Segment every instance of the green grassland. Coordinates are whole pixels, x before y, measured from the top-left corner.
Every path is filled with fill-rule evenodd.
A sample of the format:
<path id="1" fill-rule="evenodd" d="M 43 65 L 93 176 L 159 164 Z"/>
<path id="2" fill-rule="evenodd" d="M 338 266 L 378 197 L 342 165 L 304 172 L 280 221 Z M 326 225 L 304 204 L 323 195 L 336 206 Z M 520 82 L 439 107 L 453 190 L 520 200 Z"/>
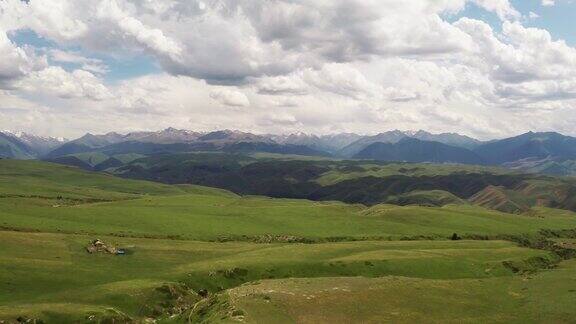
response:
<path id="1" fill-rule="evenodd" d="M 444 206 L 450 204 L 471 204 L 508 213 L 520 214 L 541 206 L 576 211 L 576 183 L 573 178 L 563 178 L 517 172 L 501 168 L 452 164 L 400 163 L 347 160 L 317 159 L 302 158 L 295 156 L 280 156 L 259 154 L 251 155 L 216 153 L 188 153 L 184 154 L 167 154 L 144 157 L 123 164 L 117 160 L 105 164 L 106 168 L 101 169 L 124 178 L 147 180 L 170 184 L 192 184 L 222 188 L 243 195 L 261 195 L 279 198 L 307 199 L 317 201 L 339 201 L 351 204 L 359 203 L 370 206 L 385 203 L 400 205 Z M 77 159 L 74 161 L 60 161 L 84 167 L 86 163 Z"/>
<path id="2" fill-rule="evenodd" d="M 37 197 L 44 198 L 56 198 L 60 197 L 72 199 L 115 200 L 140 197 L 144 195 L 170 195 L 187 193 L 183 187 L 176 187 L 141 181 L 119 179 L 110 175 L 95 173 L 84 172 L 76 168 L 41 162 L 32 161 L 0 160 L 0 196 L 31 198 Z"/>
<path id="3" fill-rule="evenodd" d="M 454 233 L 462 235 L 535 234 L 541 229 L 568 229 L 576 227 L 576 217 L 571 213 L 557 212 L 551 209 L 536 210 L 539 216 L 522 216 L 497 212 L 474 206 L 458 206 L 434 207 L 379 205 L 369 208 L 357 205 L 352 206 L 341 203 L 330 203 L 256 197 L 240 197 L 219 192 L 206 191 L 202 193 L 168 196 L 156 196 L 102 203 L 75 205 L 58 205 L 58 200 L 23 198 L 6 198 L 0 200 L 0 226 L 22 229 L 34 229 L 50 232 L 108 234 L 134 236 L 167 237 L 210 241 L 229 238 L 237 239 L 243 236 L 252 237 L 266 235 L 288 235 L 313 239 L 325 239 L 343 237 L 360 239 L 371 238 L 399 239 L 404 237 L 421 236 L 448 238 Z"/>
<path id="4" fill-rule="evenodd" d="M 496 167 L 491 167 L 472 165 L 450 164 L 403 163 L 385 163 L 371 164 L 365 161 L 358 161 L 356 165 L 352 168 L 335 168 L 325 173 L 315 181 L 324 186 L 335 184 L 343 181 L 367 177 L 375 177 L 382 178 L 397 175 L 403 175 L 416 177 L 425 176 L 429 176 L 448 175 L 456 173 L 480 173 L 503 174 L 512 174 L 513 172 L 507 169 Z"/>
<path id="5" fill-rule="evenodd" d="M 15 318 L 23 314 L 56 320 L 57 318 L 82 319 L 87 311 L 102 312 L 111 307 L 133 318 L 152 316 L 152 309 L 163 301 L 161 296 L 154 296 L 155 289 L 166 283 L 184 282 L 189 288 L 216 291 L 263 278 L 299 278 L 361 276 L 369 278 L 387 275 L 442 279 L 510 277 L 512 272 L 502 265 L 502 261 L 514 260 L 519 261 L 533 257 L 551 258 L 548 252 L 521 248 L 509 242 L 497 241 L 480 241 L 350 242 L 315 244 L 259 244 L 238 242 L 218 243 L 135 238 L 100 237 L 134 252 L 125 256 L 91 255 L 85 252 L 84 248 L 92 237 L 80 235 L 35 233 L 0 232 L 0 318 Z"/>
<path id="6" fill-rule="evenodd" d="M 18 318 L 42 319 L 46 323 L 96 322 L 142 322 L 147 319 L 163 322 L 331 323 L 350 322 L 570 322 L 575 315 L 569 303 L 574 297 L 576 266 L 572 261 L 561 262 L 558 269 L 543 270 L 557 265 L 561 258 L 550 250 L 530 249 L 506 240 L 513 236 L 536 237 L 542 229 L 559 230 L 576 228 L 576 215 L 569 211 L 538 207 L 523 215 L 509 214 L 464 204 L 436 207 L 381 205 L 370 206 L 237 195 L 224 190 L 190 185 L 171 185 L 124 179 L 43 162 L 0 160 L 0 320 L 14 322 Z M 127 250 L 127 255 L 90 254 L 84 249 L 95 237 Z M 465 240 L 447 240 L 456 232 Z M 198 295 L 204 290 L 208 291 L 208 297 Z M 558 242 L 572 242 L 558 237 Z"/>
<path id="7" fill-rule="evenodd" d="M 573 306 L 576 290 L 576 261 L 564 262 L 558 269 L 543 272 L 535 276 L 528 276 L 457 279 L 446 280 L 399 277 L 367 278 L 360 277 L 348 278 L 294 279 L 266 280 L 253 285 L 246 285 L 230 290 L 227 296 L 234 308 L 242 310 L 243 320 L 250 323 L 349 323 L 353 322 L 372 323 L 573 323 L 576 317 L 576 310 Z"/>

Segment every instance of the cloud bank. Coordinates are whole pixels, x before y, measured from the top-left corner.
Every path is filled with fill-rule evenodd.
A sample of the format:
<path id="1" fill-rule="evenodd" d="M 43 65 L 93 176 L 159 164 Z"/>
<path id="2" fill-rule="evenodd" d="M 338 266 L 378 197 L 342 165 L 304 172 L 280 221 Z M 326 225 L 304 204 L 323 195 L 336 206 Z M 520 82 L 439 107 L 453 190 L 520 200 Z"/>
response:
<path id="1" fill-rule="evenodd" d="M 39 132 L 48 135 L 76 136 L 83 132 L 127 131 L 173 127 L 202 130 L 233 128 L 257 132 L 282 133 L 300 131 L 319 133 L 348 132 L 371 133 L 393 129 L 423 129 L 439 132 L 458 132 L 482 138 L 505 136 L 531 130 L 553 130 L 574 134 L 576 91 L 576 49 L 552 37 L 547 30 L 525 27 L 526 18 L 506 0 L 277 0 L 263 1 L 241 0 L 52 0 L 50 7 L 41 1 L 2 0 L 0 7 L 0 127 Z M 108 76 L 122 71 L 114 62 L 141 59 L 150 60 L 159 70 L 134 77 L 112 79 Z M 471 6 L 494 15 L 499 21 L 496 25 L 460 15 L 464 9 Z M 17 41 L 14 35 L 28 30 L 49 44 Z"/>

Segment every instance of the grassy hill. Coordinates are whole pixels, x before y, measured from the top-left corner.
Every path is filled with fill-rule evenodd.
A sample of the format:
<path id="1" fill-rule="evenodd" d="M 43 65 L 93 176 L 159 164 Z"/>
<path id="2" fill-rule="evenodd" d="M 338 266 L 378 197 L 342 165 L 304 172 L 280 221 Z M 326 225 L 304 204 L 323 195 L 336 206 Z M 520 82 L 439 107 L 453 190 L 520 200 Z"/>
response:
<path id="1" fill-rule="evenodd" d="M 107 201 L 140 197 L 144 195 L 165 195 L 186 193 L 185 187 L 177 187 L 143 181 L 119 179 L 108 174 L 85 172 L 76 168 L 43 162 L 34 161 L 0 160 L 0 196 L 7 198 L 13 197 L 47 199 L 84 200 Z"/>
<path id="2" fill-rule="evenodd" d="M 534 232 L 541 228 L 570 228 L 572 214 L 550 209 L 540 217 L 521 217 L 490 211 L 479 207 L 450 205 L 443 207 L 401 207 L 389 205 L 378 205 L 370 208 L 359 205 L 350 205 L 337 202 L 320 202 L 247 196 L 243 197 L 222 190 L 188 185 L 167 185 L 144 181 L 122 179 L 100 173 L 85 172 L 76 168 L 41 162 L 0 160 L 0 204 L 2 208 L 2 224 L 6 226 L 68 232 L 88 231 L 99 234 L 131 233 L 135 235 L 177 235 L 188 238 L 213 240 L 224 234 L 229 236 L 290 235 L 320 239 L 339 236 L 362 237 L 390 236 L 395 237 L 426 234 L 443 236 L 457 232 L 475 234 L 490 234 Z M 449 219 L 454 226 L 438 227 L 431 226 L 426 218 L 434 219 L 438 226 L 440 219 Z M 447 199 L 452 197 L 439 191 L 422 194 Z M 476 228 L 460 225 L 471 221 L 476 224 L 482 224 Z M 423 231 L 418 229 L 418 218 L 427 229 Z"/>
<path id="3" fill-rule="evenodd" d="M 500 168 L 450 164 L 404 163 L 390 163 L 371 161 L 312 159 L 294 156 L 254 155 L 212 153 L 190 153 L 186 154 L 165 154 L 140 158 L 116 167 L 104 167 L 108 172 L 125 178 L 148 180 L 170 184 L 192 184 L 222 188 L 242 195 L 262 195 L 279 198 L 307 199 L 317 201 L 338 201 L 371 205 L 382 203 L 405 205 L 442 206 L 455 203 L 471 203 L 506 212 L 520 213 L 539 206 L 566 209 L 576 211 L 576 181 L 572 178 L 562 178 L 514 172 Z M 501 188 L 507 197 L 503 200 L 511 201 L 510 197 L 525 196 L 524 203 L 513 202 L 504 204 L 500 202 L 502 195 L 481 194 L 495 187 Z M 475 199 L 479 194 L 491 201 Z M 122 164 L 117 159 L 112 165 Z M 81 166 L 85 163 L 76 161 L 76 165 Z M 538 190 L 526 190 L 534 186 Z"/>
<path id="4" fill-rule="evenodd" d="M 528 215 L 514 215 L 465 204 L 437 207 L 378 205 L 370 207 L 334 202 L 321 202 L 238 195 L 224 190 L 190 185 L 168 185 L 137 180 L 128 180 L 45 162 L 0 160 L 0 320 L 8 321 L 40 319 L 47 323 L 98 322 L 140 322 L 151 318 L 160 323 L 212 322 L 290 322 L 416 322 L 523 322 L 540 310 L 544 322 L 562 322 L 574 315 L 568 306 L 574 287 L 570 280 L 576 273 L 574 263 L 562 262 L 557 270 L 552 268 L 561 261 L 561 255 L 548 248 L 539 249 L 527 248 L 542 238 L 541 229 L 549 229 L 559 241 L 576 227 L 576 215 L 569 211 L 538 207 Z M 85 247 L 96 238 L 127 251 L 120 256 L 105 253 L 89 254 Z M 437 199 L 449 197 L 441 192 L 420 194 Z M 465 240 L 448 240 L 454 232 Z"/>
<path id="5" fill-rule="evenodd" d="M 234 308 L 243 310 L 245 323 L 348 323 L 352 322 L 373 323 L 389 322 L 394 323 L 571 323 L 576 316 L 576 311 L 571 306 L 576 288 L 573 278 L 576 268 L 576 262 L 570 261 L 562 265 L 559 269 L 546 272 L 534 277 L 496 277 L 485 279 L 472 278 L 451 280 L 398 277 L 368 278 L 359 277 L 349 278 L 289 279 L 264 280 L 254 285 L 246 285 L 230 290 L 226 296 Z"/>
<path id="6" fill-rule="evenodd" d="M 500 168 L 463 165 L 456 164 L 392 163 L 346 160 L 314 159 L 293 156 L 266 154 L 249 155 L 216 153 L 163 154 L 145 157 L 134 155 L 108 157 L 97 154 L 80 154 L 65 156 L 53 161 L 59 163 L 97 171 L 105 171 L 125 178 L 148 180 L 170 184 L 192 184 L 222 188 L 240 194 L 264 195 L 279 198 L 308 199 L 318 201 L 338 201 L 371 205 L 382 203 L 406 205 L 440 206 L 456 203 L 471 203 L 506 212 L 517 213 L 525 212 L 534 207 L 540 206 L 576 210 L 576 202 L 572 193 L 576 191 L 576 180 L 567 178 L 559 178 L 514 172 Z M 494 187 L 501 188 L 499 195 L 492 191 Z M 534 186 L 538 190 L 525 190 Z M 520 197 L 521 203 L 512 197 Z M 484 199 L 476 199 L 478 195 Z"/>
<path id="7" fill-rule="evenodd" d="M 502 264 L 501 260 L 521 260 L 532 257 L 548 257 L 545 252 L 516 247 L 511 243 L 498 241 L 420 242 L 352 242 L 305 245 L 292 244 L 212 243 L 108 237 L 101 238 L 132 250 L 133 254 L 120 257 L 109 255 L 89 255 L 83 248 L 92 237 L 77 235 L 3 232 L 0 238 L 1 253 L 0 264 L 0 318 L 7 319 L 23 316 L 30 318 L 42 318 L 51 323 L 66 323 L 76 320 L 85 321 L 91 315 L 101 319 L 111 315 L 108 310 L 113 309 L 115 315 L 122 314 L 131 318 L 143 318 L 169 314 L 179 305 L 191 308 L 193 304 L 201 300 L 194 291 L 205 289 L 214 292 L 264 278 L 312 278 L 357 277 L 374 278 L 387 275 L 453 280 L 465 278 L 485 279 L 502 277 L 511 278 L 512 272 Z M 339 286 L 339 278 L 332 283 Z M 293 288 L 289 284 L 285 292 Z"/>

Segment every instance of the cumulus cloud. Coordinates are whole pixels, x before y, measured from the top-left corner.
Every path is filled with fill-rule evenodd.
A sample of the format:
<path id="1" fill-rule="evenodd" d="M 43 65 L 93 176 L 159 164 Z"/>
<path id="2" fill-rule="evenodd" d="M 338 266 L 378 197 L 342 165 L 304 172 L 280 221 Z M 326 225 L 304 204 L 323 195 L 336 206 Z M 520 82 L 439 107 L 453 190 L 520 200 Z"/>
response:
<path id="1" fill-rule="evenodd" d="M 32 48 L 24 48 L 18 47 L 10 41 L 6 32 L 0 29 L 0 87 L 11 87 L 11 82 L 26 75 L 31 72 L 45 67 L 47 63 L 44 57 L 38 57 Z"/>
<path id="2" fill-rule="evenodd" d="M 31 28 L 39 34 L 63 44 L 80 44 L 88 49 L 104 51 L 132 51 L 144 50 L 157 57 L 166 70 L 174 74 L 202 78 L 214 83 L 239 83 L 250 77 L 287 74 L 302 67 L 320 67 L 325 61 L 348 62 L 369 59 L 374 56 L 419 55 L 435 55 L 457 52 L 469 44 L 468 37 L 439 17 L 441 13 L 461 10 L 465 2 L 461 0 L 424 1 L 381 0 L 291 1 L 282 0 L 262 1 L 239 0 L 235 1 L 214 0 L 210 1 L 165 1 L 79 0 L 72 2 L 68 0 L 56 0 L 52 6 L 45 6 L 41 1 L 33 0 L 28 3 L 12 0 L 6 0 L 10 3 L 9 14 L 14 26 Z M 485 6 L 491 10 L 500 10 L 498 6 Z M 407 21 L 419 22 L 406 24 Z"/>
<path id="3" fill-rule="evenodd" d="M 246 95 L 241 92 L 227 89 L 218 89 L 220 90 L 215 90 L 211 92 L 210 97 L 224 105 L 234 107 L 246 107 L 250 105 L 250 103 Z"/>
<path id="4" fill-rule="evenodd" d="M 122 10 L 115 0 L 101 0 L 96 6 L 96 12 L 95 17 L 105 23 L 109 23 L 121 31 L 120 36 L 128 37 L 134 40 L 137 44 L 141 45 L 157 55 L 169 57 L 171 60 L 178 61 L 182 50 L 179 44 L 174 40 L 164 34 L 162 30 L 148 26 L 141 21 Z"/>
<path id="5" fill-rule="evenodd" d="M 508 0 L 473 0 L 477 5 L 489 11 L 496 13 L 500 19 L 505 20 L 515 20 L 520 19 L 521 15 L 511 4 Z M 550 0 L 543 0 L 548 1 Z"/>
<path id="6" fill-rule="evenodd" d="M 132 130 L 172 126 L 193 129 L 235 128 L 265 132 L 292 131 L 333 132 L 337 131 L 376 132 L 394 128 L 460 132 L 485 138 L 548 127 L 573 132 L 568 123 L 576 98 L 576 49 L 541 29 L 524 27 L 522 14 L 507 0 L 280 0 L 203 0 L 53 0 L 50 6 L 39 0 L 2 0 L 0 6 L 0 88 L 8 92 L 13 106 L 32 107 L 39 102 L 43 108 L 26 108 L 19 118 L 28 114 L 31 126 L 40 113 L 63 121 L 78 118 L 78 131 Z M 145 57 L 162 69 L 160 73 L 110 83 L 106 79 L 107 73 L 115 67 L 102 57 L 122 58 Z M 52 43 L 47 49 L 15 44 L 8 36 L 13 31 L 28 29 Z M 456 17 L 469 3 L 493 13 L 500 19 L 497 27 L 481 20 Z M 537 116 L 537 121 L 519 122 L 528 117 Z M 85 117 L 96 112 L 99 117 L 91 119 Z"/>
<path id="7" fill-rule="evenodd" d="M 301 76 L 300 76 L 295 73 L 291 73 L 293 74 L 280 76 L 270 77 L 262 77 L 258 79 L 254 80 L 259 94 L 272 95 L 295 95 L 295 96 L 308 94 L 309 90 L 308 86 Z"/>
<path id="8" fill-rule="evenodd" d="M 285 76 L 269 77 L 264 77 L 258 80 L 256 87 L 259 94 L 274 95 L 291 95 L 300 96 L 309 94 L 315 90 L 360 100 L 369 96 L 372 96 L 381 90 L 381 87 L 367 80 L 361 72 L 349 65 L 340 63 L 329 63 L 318 69 L 308 68 L 296 71 Z"/>
<path id="9" fill-rule="evenodd" d="M 35 94 L 43 94 L 54 95 L 61 98 L 86 98 L 92 100 L 100 101 L 112 97 L 111 93 L 94 74 L 84 70 L 75 70 L 69 73 L 60 67 L 52 66 L 29 74 L 25 78 L 18 82 L 17 86 L 20 90 Z"/>
<path id="10" fill-rule="evenodd" d="M 567 89 L 569 94 L 572 90 L 566 84 L 576 80 L 576 49 L 569 46 L 563 41 L 554 41 L 547 31 L 534 28 L 526 28 L 518 23 L 504 22 L 502 36 L 507 42 L 501 41 L 487 23 L 469 19 L 461 19 L 456 26 L 468 33 L 476 40 L 477 44 L 473 52 L 478 60 L 472 64 L 480 70 L 490 75 L 496 86 L 506 90 L 499 93 L 505 100 L 509 93 L 515 93 L 512 88 L 525 89 L 528 82 L 531 87 L 553 83 L 555 89 L 553 93 L 564 92 L 560 89 Z M 543 87 L 550 89 L 550 85 Z"/>

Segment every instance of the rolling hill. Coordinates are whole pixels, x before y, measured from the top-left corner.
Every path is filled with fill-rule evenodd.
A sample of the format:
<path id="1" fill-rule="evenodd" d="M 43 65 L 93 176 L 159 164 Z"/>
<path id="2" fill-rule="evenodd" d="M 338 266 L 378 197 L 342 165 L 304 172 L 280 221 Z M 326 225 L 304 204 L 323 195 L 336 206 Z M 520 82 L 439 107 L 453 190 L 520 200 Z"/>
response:
<path id="1" fill-rule="evenodd" d="M 572 277 L 576 272 L 574 262 L 561 260 L 567 249 L 531 249 L 550 237 L 561 243 L 576 225 L 574 213 L 553 209 L 536 208 L 531 216 L 513 215 L 466 204 L 435 207 L 377 205 L 370 207 L 333 202 L 320 202 L 236 195 L 225 190 L 189 185 L 166 185 L 152 182 L 123 179 L 51 163 L 32 161 L 0 160 L 0 320 L 7 322 L 73 323 L 78 322 L 231 322 L 240 320 L 247 323 L 278 322 L 302 322 L 385 321 L 405 313 L 399 322 L 427 319 L 449 322 L 502 319 L 508 322 L 521 322 L 537 314 L 552 323 L 572 318 Z M 87 252 L 87 245 L 96 238 L 126 252 L 121 255 Z M 441 192 L 424 192 L 413 194 L 452 200 L 456 198 Z M 236 160 L 205 154 L 223 166 Z M 386 172 L 406 171 L 407 165 L 390 165 Z M 304 179 L 310 176 L 306 172 L 294 172 L 291 177 Z M 423 165 L 415 172 L 430 173 L 434 167 Z M 240 157 L 239 165 L 254 162 L 254 158 Z M 421 310 L 421 303 L 434 307 L 438 311 Z M 437 173 L 450 174 L 455 171 L 443 167 Z M 531 303 L 517 303 L 519 296 L 530 299 Z M 446 298 L 459 302 L 446 308 Z M 155 157 L 157 166 L 169 156 Z M 285 167 L 266 171 L 278 175 Z M 462 240 L 448 240 L 456 232 Z"/>
<path id="2" fill-rule="evenodd" d="M 310 160 L 295 156 L 271 155 L 271 156 L 217 153 L 188 153 L 184 154 L 168 154 L 138 158 L 120 166 L 106 167 L 106 171 L 121 177 L 160 182 L 168 184 L 191 184 L 222 188 L 242 195 L 262 195 L 280 198 L 310 199 L 317 201 L 328 201 L 332 200 L 370 205 L 385 203 L 408 205 L 442 206 L 453 203 L 468 203 L 477 204 L 507 212 L 520 213 L 539 206 L 576 210 L 572 193 L 576 187 L 576 180 L 512 172 L 502 168 L 447 164 L 440 165 L 430 164 L 335 160 Z M 474 200 L 473 196 L 491 187 L 500 187 L 508 193 L 525 197 L 524 202 L 520 208 L 502 209 L 499 204 L 485 204 L 483 200 Z"/>
<path id="3" fill-rule="evenodd" d="M 510 169 L 531 173 L 538 173 L 559 176 L 576 176 L 576 160 L 568 160 L 556 159 L 549 157 L 543 159 L 539 158 L 527 158 L 512 162 L 504 163 L 503 166 Z"/>

